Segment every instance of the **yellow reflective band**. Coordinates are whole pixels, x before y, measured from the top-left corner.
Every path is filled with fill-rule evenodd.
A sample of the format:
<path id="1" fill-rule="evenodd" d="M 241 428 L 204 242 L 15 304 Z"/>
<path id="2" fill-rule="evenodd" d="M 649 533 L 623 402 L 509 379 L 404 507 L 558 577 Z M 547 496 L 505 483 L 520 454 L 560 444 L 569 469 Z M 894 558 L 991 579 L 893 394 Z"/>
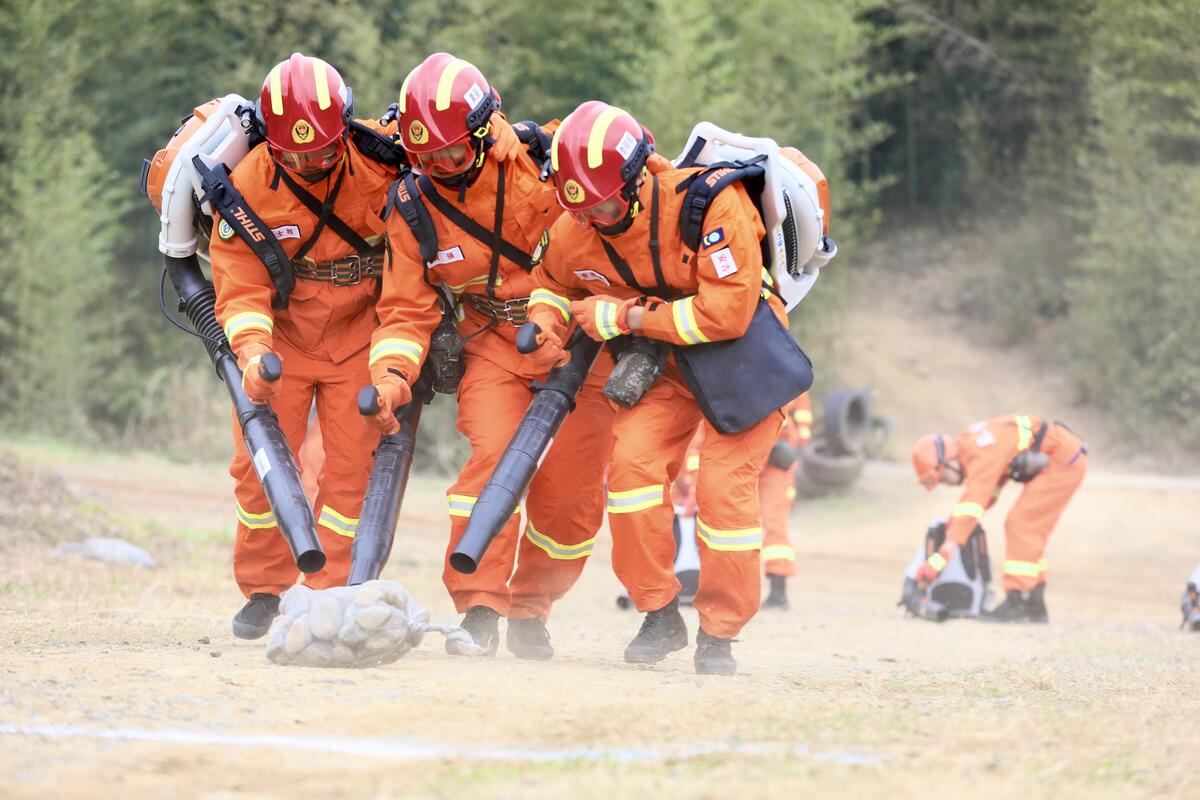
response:
<path id="1" fill-rule="evenodd" d="M 952 517 L 970 517 L 976 519 L 981 519 L 983 515 L 984 510 L 981 504 L 974 502 L 962 502 L 957 504 L 954 508 Z"/>
<path id="2" fill-rule="evenodd" d="M 269 333 L 273 331 L 273 321 L 270 316 L 257 312 L 241 312 L 230 317 L 227 321 L 224 328 L 226 336 L 231 341 L 237 332 L 247 328 L 259 328 Z"/>
<path id="3" fill-rule="evenodd" d="M 686 460 L 686 469 L 690 471 L 698 470 L 700 466 L 700 454 L 694 454 L 688 456 Z"/>
<path id="4" fill-rule="evenodd" d="M 454 293 L 459 294 L 463 293 L 466 288 L 477 285 L 486 285 L 488 279 L 487 275 L 473 277 L 462 284 L 456 285 L 448 283 L 443 284 Z M 503 284 L 503 276 L 497 276 L 495 284 L 497 287 Z"/>
<path id="5" fill-rule="evenodd" d="M 312 59 L 317 100 L 319 109 L 324 110 L 328 108 L 331 104 L 331 100 L 328 81 L 327 66 L 325 62 L 317 58 Z"/>
<path id="6" fill-rule="evenodd" d="M 797 492 L 794 486 L 789 486 L 786 491 L 786 496 L 788 500 L 796 500 Z"/>
<path id="7" fill-rule="evenodd" d="M 318 524 L 330 529 L 336 534 L 351 538 L 355 537 L 359 520 L 345 516 L 324 504 L 318 519 Z"/>
<path id="8" fill-rule="evenodd" d="M 772 545 L 762 548 L 760 559 L 764 561 L 775 560 L 784 560 L 793 562 L 796 560 L 794 548 L 786 545 Z"/>
<path id="9" fill-rule="evenodd" d="M 394 338 L 382 339 L 372 347 L 369 356 L 369 366 L 374 364 L 381 359 L 393 355 L 402 357 L 411 361 L 415 364 L 419 364 L 424 347 L 418 343 L 411 340 Z"/>
<path id="10" fill-rule="evenodd" d="M 439 80 L 435 102 L 435 108 L 439 111 L 447 110 L 451 101 L 451 94 L 454 81 L 461 71 L 468 66 L 468 62 L 456 58 L 444 70 Z"/>
<path id="11" fill-rule="evenodd" d="M 569 301 L 564 297 L 544 288 L 536 288 L 532 291 L 528 305 L 531 308 L 536 305 L 548 305 L 554 308 L 560 312 L 563 318 L 564 322 L 569 322 L 570 318 Z"/>
<path id="12" fill-rule="evenodd" d="M 1018 427 L 1018 451 L 1026 451 L 1031 445 L 1033 437 L 1032 425 L 1028 416 L 1020 415 L 1016 415 L 1015 419 Z"/>
<path id="13" fill-rule="evenodd" d="M 621 332 L 617 324 L 617 314 L 618 308 L 616 304 L 605 301 L 599 301 L 596 305 L 596 323 L 597 331 L 605 341 L 620 336 Z"/>
<path id="14" fill-rule="evenodd" d="M 263 529 L 275 527 L 276 523 L 275 517 L 272 511 L 261 513 L 248 512 L 235 499 L 236 511 L 239 522 L 246 527 L 250 529 Z"/>
<path id="15" fill-rule="evenodd" d="M 1048 568 L 1048 563 L 1046 559 L 1042 557 L 1037 563 L 1037 565 L 1039 572 L 1046 572 Z"/>
<path id="16" fill-rule="evenodd" d="M 812 411 L 806 410 L 796 410 L 792 412 L 792 419 L 797 422 L 811 423 L 814 419 Z"/>
<path id="17" fill-rule="evenodd" d="M 1013 576 L 1037 578 L 1039 574 L 1039 567 L 1037 563 L 1021 561 L 1004 561 L 1004 574 Z"/>
<path id="18" fill-rule="evenodd" d="M 400 90 L 398 101 L 398 111 L 401 115 L 406 112 L 406 99 L 408 87 L 412 77 L 416 70 L 415 68 L 410 71 L 402 83 Z"/>
<path id="19" fill-rule="evenodd" d="M 618 491 L 608 491 L 607 510 L 609 514 L 630 513 L 645 510 L 663 504 L 663 485 L 659 484 L 630 490 Z"/>
<path id="20" fill-rule="evenodd" d="M 693 305 L 694 296 L 690 296 L 682 300 L 676 301 L 671 303 L 673 319 L 678 335 L 688 344 L 697 344 L 711 341 L 700 332 L 695 316 Z"/>
<path id="21" fill-rule="evenodd" d="M 448 512 L 450 516 L 461 517 L 470 517 L 473 507 L 477 501 L 477 497 L 452 494 L 447 496 L 448 502 Z"/>
<path id="22" fill-rule="evenodd" d="M 812 431 L 810 426 L 804 425 L 800 426 L 798 432 L 800 437 L 804 439 L 812 439 Z"/>
<path id="23" fill-rule="evenodd" d="M 588 168 L 595 169 L 603 164 L 603 145 L 605 136 L 612 123 L 620 116 L 626 113 L 622 109 L 610 106 L 596 119 L 590 132 L 588 140 L 587 159 Z"/>
<path id="24" fill-rule="evenodd" d="M 277 116 L 283 115 L 284 111 L 281 84 L 281 68 L 282 64 L 275 66 L 270 73 L 268 79 L 268 83 L 271 106 L 272 113 Z"/>
<path id="25" fill-rule="evenodd" d="M 946 559 L 938 552 L 935 552 L 927 558 L 927 562 L 932 568 L 939 572 L 944 569 L 947 563 Z"/>
<path id="26" fill-rule="evenodd" d="M 774 280 L 767 269 L 764 266 L 762 269 L 762 279 L 765 284 L 769 286 L 774 286 Z"/>
<path id="27" fill-rule="evenodd" d="M 530 520 L 526 527 L 526 536 L 530 542 L 542 550 L 551 558 L 558 560 L 572 560 L 589 557 L 594 548 L 595 537 L 577 544 L 569 545 L 560 543 L 538 531 Z"/>
<path id="28" fill-rule="evenodd" d="M 698 538 L 710 549 L 720 551 L 742 551 L 759 550 L 762 546 L 762 527 L 756 527 L 733 530 L 723 530 L 712 528 L 697 517 L 697 530 Z"/>
<path id="29" fill-rule="evenodd" d="M 563 122 L 556 130 L 552 137 L 551 150 L 551 166 L 553 171 L 557 172 L 559 168 L 558 155 L 558 145 L 561 133 L 566 122 L 565 118 Z M 570 115 L 566 118 L 569 119 Z"/>

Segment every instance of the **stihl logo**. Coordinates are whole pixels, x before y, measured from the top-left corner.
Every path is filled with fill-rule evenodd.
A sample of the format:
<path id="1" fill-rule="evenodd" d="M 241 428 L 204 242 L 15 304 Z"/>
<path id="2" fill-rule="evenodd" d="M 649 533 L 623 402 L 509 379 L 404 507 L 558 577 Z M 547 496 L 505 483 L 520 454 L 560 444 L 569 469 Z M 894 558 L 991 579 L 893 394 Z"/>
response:
<path id="1" fill-rule="evenodd" d="M 705 185 L 711 188 L 725 175 L 731 171 L 730 168 L 722 168 L 709 175 L 705 180 Z"/>
<path id="2" fill-rule="evenodd" d="M 397 185 L 397 192 L 396 194 L 398 202 L 405 203 L 410 201 L 410 195 L 404 182 L 400 181 Z"/>
<path id="3" fill-rule="evenodd" d="M 254 241 L 261 241 L 265 240 L 265 236 L 251 220 L 243 208 L 239 207 L 233 210 L 234 217 L 250 235 Z"/>

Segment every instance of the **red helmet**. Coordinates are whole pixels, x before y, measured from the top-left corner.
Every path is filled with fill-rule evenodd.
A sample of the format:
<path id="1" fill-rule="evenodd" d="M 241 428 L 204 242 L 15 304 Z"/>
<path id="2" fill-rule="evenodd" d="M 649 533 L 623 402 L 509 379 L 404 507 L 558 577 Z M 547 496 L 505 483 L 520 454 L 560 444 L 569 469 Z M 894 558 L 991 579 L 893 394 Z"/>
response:
<path id="1" fill-rule="evenodd" d="M 339 147 L 344 140 L 352 114 L 352 92 L 335 69 L 320 59 L 305 56 L 297 52 L 271 70 L 263 84 L 257 108 L 258 116 L 270 145 L 280 154 L 312 154 L 332 146 Z"/>
<path id="2" fill-rule="evenodd" d="M 473 136 L 481 142 L 487 135 L 492 113 L 500 107 L 499 98 L 481 72 L 473 65 L 448 53 L 438 52 L 429 56 L 409 73 L 402 85 L 399 98 L 398 116 L 403 148 L 413 154 L 432 152 L 463 141 Z"/>
<path id="3" fill-rule="evenodd" d="M 654 150 L 654 137 L 633 116 L 621 109 L 599 101 L 587 101 L 577 108 L 561 123 L 554 136 L 551 149 L 552 167 L 556 176 L 556 192 L 560 205 L 572 212 L 586 211 L 620 194 L 627 201 L 633 201 L 638 180 L 649 156 Z"/>
<path id="4" fill-rule="evenodd" d="M 932 490 L 941 480 L 944 466 L 949 459 L 956 458 L 958 454 L 957 443 L 953 437 L 943 434 L 928 434 L 919 438 L 912 448 L 912 463 L 919 482 L 928 490 Z"/>

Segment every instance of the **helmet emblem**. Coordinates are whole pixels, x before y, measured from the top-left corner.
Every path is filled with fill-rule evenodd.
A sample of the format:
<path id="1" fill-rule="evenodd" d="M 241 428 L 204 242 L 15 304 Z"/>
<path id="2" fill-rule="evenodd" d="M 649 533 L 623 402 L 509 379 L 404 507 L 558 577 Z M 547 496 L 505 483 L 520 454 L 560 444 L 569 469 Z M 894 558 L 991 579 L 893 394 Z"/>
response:
<path id="1" fill-rule="evenodd" d="M 428 130 L 420 120 L 414 119 L 410 124 L 408 129 L 409 137 L 412 143 L 418 145 L 426 143 L 429 138 L 429 134 Z"/>
<path id="2" fill-rule="evenodd" d="M 578 204 L 584 201 L 585 197 L 585 193 L 583 187 L 573 179 L 568 179 L 565 183 L 563 189 L 566 199 L 571 203 Z"/>
<path id="3" fill-rule="evenodd" d="M 312 125 L 306 120 L 302 118 L 296 121 L 292 127 L 291 134 L 293 141 L 298 144 L 305 144 L 314 140 L 315 134 Z"/>

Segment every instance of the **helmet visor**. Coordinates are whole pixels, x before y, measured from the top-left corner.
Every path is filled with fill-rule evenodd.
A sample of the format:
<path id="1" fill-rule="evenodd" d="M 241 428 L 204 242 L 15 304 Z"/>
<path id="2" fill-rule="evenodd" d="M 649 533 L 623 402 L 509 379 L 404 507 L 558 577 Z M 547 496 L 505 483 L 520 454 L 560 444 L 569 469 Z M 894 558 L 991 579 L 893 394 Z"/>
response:
<path id="1" fill-rule="evenodd" d="M 272 147 L 273 154 L 278 162 L 287 169 L 302 174 L 323 173 L 333 168 L 341 158 L 344 152 L 344 143 L 340 139 L 331 144 L 314 151 L 301 153 L 285 151 Z"/>
<path id="2" fill-rule="evenodd" d="M 581 225 L 599 228 L 605 228 L 613 226 L 622 220 L 629 209 L 629 202 L 622 197 L 616 196 L 602 202 L 590 208 L 582 210 L 573 210 L 569 212 L 573 220 Z"/>
<path id="3" fill-rule="evenodd" d="M 472 148 L 467 142 L 461 142 L 429 152 L 411 154 L 415 159 L 420 170 L 434 177 L 452 177 L 465 171 L 472 165 L 474 154 Z"/>

